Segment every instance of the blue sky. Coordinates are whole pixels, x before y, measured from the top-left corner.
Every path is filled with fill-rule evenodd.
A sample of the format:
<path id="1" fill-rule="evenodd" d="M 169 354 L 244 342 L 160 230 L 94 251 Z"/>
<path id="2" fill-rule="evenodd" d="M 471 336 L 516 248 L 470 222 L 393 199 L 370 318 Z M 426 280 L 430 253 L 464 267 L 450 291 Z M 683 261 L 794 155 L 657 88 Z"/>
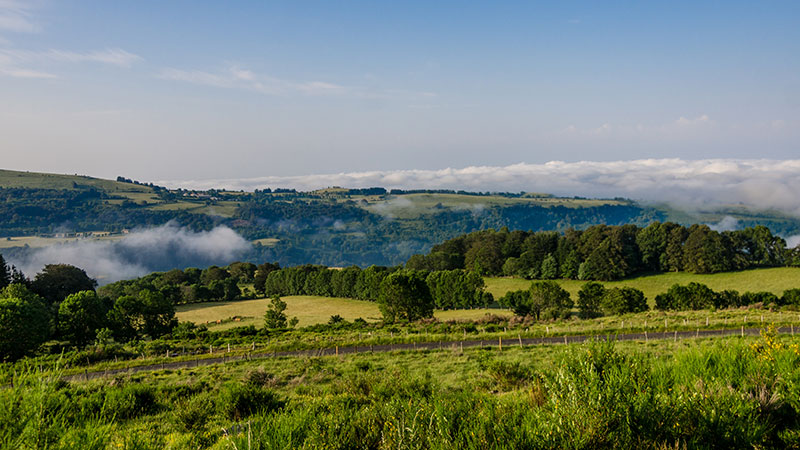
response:
<path id="1" fill-rule="evenodd" d="M 0 167 L 105 176 L 123 175 L 145 180 L 263 177 L 376 170 L 460 168 L 475 165 L 502 166 L 521 162 L 539 164 L 549 161 L 610 161 L 650 158 L 797 158 L 800 141 L 800 3 L 794 2 L 333 2 L 281 2 L 0 0 Z"/>

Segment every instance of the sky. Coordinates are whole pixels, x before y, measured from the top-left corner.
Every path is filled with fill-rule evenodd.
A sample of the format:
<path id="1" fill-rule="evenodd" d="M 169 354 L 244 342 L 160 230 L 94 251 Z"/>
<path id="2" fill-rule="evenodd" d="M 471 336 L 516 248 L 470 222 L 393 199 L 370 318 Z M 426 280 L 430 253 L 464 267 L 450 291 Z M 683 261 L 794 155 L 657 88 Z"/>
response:
<path id="1" fill-rule="evenodd" d="M 697 160 L 735 164 L 754 159 L 779 168 L 780 161 L 800 158 L 800 3 L 793 1 L 554 2 L 200 1 L 0 0 L 0 168 L 112 177 L 120 175 L 144 181 L 219 180 L 278 178 L 284 181 L 311 174 L 404 173 L 411 171 L 440 175 L 469 168 L 548 167 L 548 162 L 561 160 L 562 167 L 585 168 L 584 162 L 615 165 L 622 161 L 677 161 L 680 168 Z M 645 171 L 661 166 L 636 166 Z"/>

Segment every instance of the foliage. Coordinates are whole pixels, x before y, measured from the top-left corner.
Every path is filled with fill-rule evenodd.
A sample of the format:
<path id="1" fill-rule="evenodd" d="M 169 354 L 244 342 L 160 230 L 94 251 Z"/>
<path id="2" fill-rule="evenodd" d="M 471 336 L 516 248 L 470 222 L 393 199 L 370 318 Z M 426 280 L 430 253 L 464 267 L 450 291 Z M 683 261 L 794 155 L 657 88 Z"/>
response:
<path id="1" fill-rule="evenodd" d="M 511 231 L 507 229 L 478 231 L 460 236 L 433 247 L 428 255 L 416 255 L 407 262 L 407 267 L 443 270 L 448 269 L 469 269 L 483 275 L 517 276 L 529 279 L 553 279 L 560 277 L 584 280 L 616 280 L 646 272 L 688 271 L 694 273 L 711 273 L 760 267 L 774 267 L 792 264 L 792 253 L 786 249 L 786 242 L 762 225 L 735 231 L 717 232 L 704 225 L 693 225 L 689 228 L 673 223 L 654 222 L 643 228 L 630 224 L 616 226 L 594 225 L 583 230 L 567 229 L 561 234 L 550 231 Z"/>
<path id="2" fill-rule="evenodd" d="M 42 298 L 28 290 L 25 286 L 17 284 L 10 284 L 0 291 L 0 360 L 15 360 L 36 349 L 50 337 L 50 313 Z"/>
<path id="3" fill-rule="evenodd" d="M 268 329 L 282 329 L 287 327 L 287 318 L 285 312 L 287 306 L 286 302 L 282 301 L 278 295 L 272 298 L 265 314 L 265 327 Z"/>
<path id="4" fill-rule="evenodd" d="M 106 316 L 109 308 L 97 295 L 94 291 L 82 291 L 66 297 L 59 305 L 57 320 L 59 335 L 77 346 L 83 346 L 93 341 L 97 335 L 97 330 L 106 326 L 107 322 Z"/>
<path id="5" fill-rule="evenodd" d="M 642 291 L 634 288 L 625 287 L 615 288 L 607 289 L 601 299 L 600 306 L 604 314 L 608 315 L 632 313 L 642 312 L 648 310 L 647 302 Z"/>
<path id="6" fill-rule="evenodd" d="M 583 285 L 578 293 L 578 299 L 577 304 L 581 318 L 586 319 L 601 316 L 601 303 L 606 293 L 606 289 L 601 283 L 595 282 L 588 282 Z"/>
<path id="7" fill-rule="evenodd" d="M 378 303 L 385 321 L 389 322 L 402 321 L 412 321 L 433 316 L 434 303 L 423 272 L 413 271 L 399 271 L 389 275 L 380 283 L 380 293 L 378 297 Z"/>
<path id="8" fill-rule="evenodd" d="M 35 277 L 32 282 L 31 289 L 51 304 L 56 304 L 65 299 L 68 295 L 83 291 L 93 291 L 97 285 L 96 281 L 88 276 L 84 270 L 68 264 L 47 264 Z"/>
<path id="9" fill-rule="evenodd" d="M 562 288 L 554 281 L 538 281 L 531 284 L 529 302 L 530 314 L 534 316 L 537 320 L 546 319 L 555 319 L 568 316 L 573 305 L 573 303 L 568 292 Z"/>
<path id="10" fill-rule="evenodd" d="M 143 290 L 134 295 L 126 295 L 118 298 L 109 314 L 116 331 L 116 336 L 124 340 L 147 336 L 154 338 L 167 334 L 177 325 L 174 306 L 164 295 L 157 291 Z"/>
<path id="11" fill-rule="evenodd" d="M 253 383 L 248 383 L 244 384 L 232 384 L 225 387 L 219 394 L 217 406 L 219 412 L 225 417 L 232 420 L 240 420 L 258 413 L 266 413 L 280 408 L 284 404 L 273 391 L 261 385 Z"/>

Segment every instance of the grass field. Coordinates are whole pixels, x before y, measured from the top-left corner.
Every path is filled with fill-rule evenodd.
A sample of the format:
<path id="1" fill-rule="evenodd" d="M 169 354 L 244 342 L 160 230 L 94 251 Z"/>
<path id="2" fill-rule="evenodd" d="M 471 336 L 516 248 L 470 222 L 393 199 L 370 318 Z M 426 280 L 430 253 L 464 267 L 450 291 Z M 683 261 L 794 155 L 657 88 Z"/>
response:
<path id="1" fill-rule="evenodd" d="M 381 314 L 375 302 L 348 299 L 311 296 L 288 296 L 282 298 L 287 304 L 286 314 L 288 318 L 298 317 L 300 327 L 328 322 L 330 317 L 337 314 L 350 322 L 359 317 L 371 322 L 380 320 Z M 180 321 L 187 321 L 206 325 L 215 330 L 222 330 L 239 326 L 253 325 L 257 327 L 263 326 L 263 317 L 269 303 L 269 299 L 258 299 L 229 302 L 202 303 L 177 306 L 177 316 Z M 436 311 L 434 316 L 442 320 L 472 320 L 481 318 L 488 314 L 511 316 L 510 311 L 499 309 L 473 309 L 471 310 L 458 310 Z M 232 320 L 236 316 L 240 321 Z"/>
<path id="2" fill-rule="evenodd" d="M 0 238 L 0 249 L 16 247 L 22 247 L 26 246 L 33 248 L 39 248 L 48 246 L 73 242 L 92 240 L 117 240 L 121 239 L 125 236 L 121 234 L 115 234 L 117 235 L 103 236 L 95 236 L 84 238 L 56 238 L 32 236 L 22 236 L 16 237 Z"/>
<path id="3" fill-rule="evenodd" d="M 632 287 L 642 290 L 652 306 L 656 295 L 667 291 L 669 287 L 676 283 L 684 285 L 694 281 L 708 285 L 713 290 L 733 289 L 742 293 L 748 291 L 768 291 L 780 296 L 785 289 L 800 288 L 800 268 L 781 267 L 703 275 L 683 272 L 643 276 L 614 282 L 602 282 L 607 287 Z M 486 290 L 491 293 L 497 299 L 512 290 L 527 289 L 532 281 L 518 278 L 485 278 Z M 577 293 L 586 281 L 570 280 L 556 280 L 560 285 L 570 293 L 573 300 L 577 299 Z"/>
<path id="4" fill-rule="evenodd" d="M 276 245 L 281 240 L 274 238 L 265 238 L 261 239 L 257 239 L 250 242 L 253 244 L 258 244 L 266 247 L 270 247 Z"/>
<path id="5" fill-rule="evenodd" d="M 79 175 L 66 175 L 16 171 L 0 169 L 0 187 L 50 189 L 69 190 L 76 189 L 76 186 L 91 186 L 113 194 L 130 195 L 132 200 L 142 200 L 141 194 L 147 194 L 152 195 L 153 189 L 148 186 L 137 185 Z"/>

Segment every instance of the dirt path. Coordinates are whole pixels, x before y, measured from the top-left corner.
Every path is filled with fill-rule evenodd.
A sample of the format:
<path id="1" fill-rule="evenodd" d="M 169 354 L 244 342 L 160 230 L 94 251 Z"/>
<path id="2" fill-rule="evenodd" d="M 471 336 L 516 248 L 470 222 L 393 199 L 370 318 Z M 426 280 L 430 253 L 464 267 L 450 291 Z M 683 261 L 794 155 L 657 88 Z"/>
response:
<path id="1" fill-rule="evenodd" d="M 159 370 L 187 368 L 278 357 L 314 357 L 376 352 L 455 349 L 482 347 L 514 347 L 525 346 L 582 343 L 594 339 L 611 339 L 619 341 L 639 341 L 712 337 L 754 335 L 759 335 L 760 328 L 732 329 L 683 331 L 636 333 L 607 335 L 581 335 L 500 340 L 472 340 L 456 341 L 353 346 L 337 348 L 325 348 L 309 350 L 273 352 L 263 352 L 241 355 L 216 357 L 138 366 L 100 371 L 86 371 L 82 374 L 63 377 L 69 381 L 80 381 L 109 376 Z M 779 329 L 778 333 L 789 333 L 789 329 Z"/>

